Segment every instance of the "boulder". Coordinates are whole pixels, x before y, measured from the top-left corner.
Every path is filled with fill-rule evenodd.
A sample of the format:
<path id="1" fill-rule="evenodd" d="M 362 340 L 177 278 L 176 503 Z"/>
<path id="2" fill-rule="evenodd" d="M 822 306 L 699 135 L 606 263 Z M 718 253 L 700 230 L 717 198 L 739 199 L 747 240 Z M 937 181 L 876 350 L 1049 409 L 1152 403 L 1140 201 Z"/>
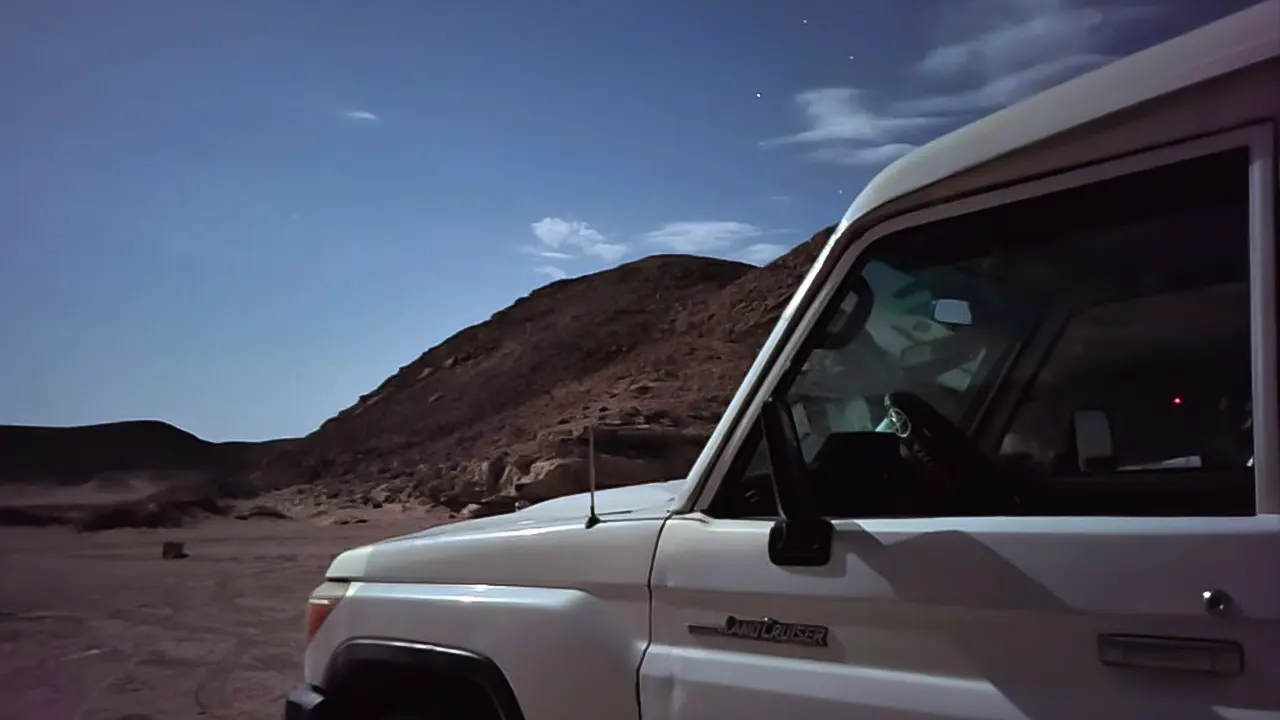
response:
<path id="1" fill-rule="evenodd" d="M 498 488 L 499 493 L 505 495 L 514 496 L 518 485 L 523 478 L 531 472 L 533 461 L 531 461 L 522 468 L 515 464 L 511 464 L 507 465 L 500 480 Z"/>
<path id="2" fill-rule="evenodd" d="M 509 513 L 516 509 L 516 498 L 508 496 L 496 495 L 485 499 L 479 503 L 474 503 L 467 506 L 459 513 L 460 517 L 467 519 L 481 518 Z"/>
<path id="3" fill-rule="evenodd" d="M 580 458 L 553 458 L 534 462 L 529 472 L 515 481 L 513 489 L 518 498 L 535 502 L 580 492 L 587 490 L 587 462 Z"/>
<path id="4" fill-rule="evenodd" d="M 170 560 L 175 559 L 183 559 L 190 556 L 185 550 L 184 543 L 175 541 L 166 541 L 162 543 L 161 554 L 162 559 Z"/>
<path id="5" fill-rule="evenodd" d="M 257 504 L 235 515 L 236 520 L 247 520 L 255 518 L 280 519 L 289 519 L 289 515 L 282 510 L 274 506 L 263 504 Z"/>
<path id="6" fill-rule="evenodd" d="M 489 459 L 466 464 L 459 467 L 451 482 L 445 479 L 447 489 L 440 493 L 437 501 L 451 510 L 460 510 L 470 504 L 476 504 L 487 498 L 499 493 L 506 468 L 506 456 L 500 454 Z"/>
<path id="7" fill-rule="evenodd" d="M 589 487 L 589 465 L 587 459 L 578 457 L 557 457 L 536 461 L 531 467 L 529 473 L 515 480 L 512 489 L 514 496 L 521 500 L 536 502 L 587 491 Z M 595 458 L 597 490 L 646 483 L 669 479 L 674 476 L 664 461 L 603 454 L 597 454 Z"/>

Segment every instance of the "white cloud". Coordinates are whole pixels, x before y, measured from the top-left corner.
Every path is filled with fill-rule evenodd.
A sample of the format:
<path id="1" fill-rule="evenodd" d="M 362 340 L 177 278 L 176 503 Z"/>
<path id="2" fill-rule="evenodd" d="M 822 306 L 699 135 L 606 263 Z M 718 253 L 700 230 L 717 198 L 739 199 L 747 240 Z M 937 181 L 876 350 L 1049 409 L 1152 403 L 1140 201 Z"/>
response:
<path id="1" fill-rule="evenodd" d="M 345 113 L 345 116 L 350 119 L 370 121 L 375 121 L 380 119 L 378 116 L 371 112 L 360 110 L 352 110 Z"/>
<path id="2" fill-rule="evenodd" d="M 551 260 L 574 260 L 576 256 L 570 253 L 556 250 L 551 250 L 539 245 L 526 245 L 519 247 L 519 250 L 524 253 Z"/>
<path id="3" fill-rule="evenodd" d="M 861 90 L 845 87 L 828 87 L 808 90 L 798 93 L 793 100 L 803 107 L 809 128 L 799 133 L 762 142 L 763 148 L 786 144 L 843 141 L 879 142 L 935 125 L 940 121 L 936 118 L 880 115 L 870 110 L 863 101 Z"/>
<path id="4" fill-rule="evenodd" d="M 661 245 L 680 253 L 702 254 L 726 250 L 742 242 L 763 235 L 763 231 L 754 225 L 730 221 L 681 221 L 669 223 L 656 230 L 646 233 L 643 238 L 648 243 Z"/>
<path id="5" fill-rule="evenodd" d="M 1113 58 L 1107 55 L 1081 54 L 1052 60 L 996 78 L 979 87 L 958 92 L 915 98 L 895 104 L 894 108 L 900 112 L 960 113 L 991 111 L 1010 105 L 1082 73 L 1110 62 Z"/>
<path id="6" fill-rule="evenodd" d="M 590 255 L 592 255 L 608 262 L 616 262 L 622 258 L 628 252 L 628 246 L 620 243 L 601 243 L 593 246 L 586 252 Z"/>
<path id="7" fill-rule="evenodd" d="M 1158 8 L 1142 6 L 1083 7 L 1073 0 L 988 0 L 980 4 L 960 8 L 960 13 L 976 10 L 980 31 L 966 38 L 942 44 L 932 49 L 917 63 L 916 68 L 922 75 L 932 78 L 947 78 L 959 75 L 976 75 L 988 82 L 1037 66 L 1075 56 L 1096 56 L 1108 38 L 1111 30 L 1120 23 L 1155 18 L 1159 13 Z"/>
<path id="8" fill-rule="evenodd" d="M 916 146 L 908 143 L 890 143 L 876 146 L 853 147 L 836 145 L 819 148 L 808 154 L 809 158 L 816 161 L 842 165 L 853 165 L 857 166 L 882 165 L 888 164 L 914 150 Z"/>
<path id="9" fill-rule="evenodd" d="M 568 277 L 568 273 L 563 269 L 559 267 L 550 265 L 543 265 L 534 268 L 535 272 L 541 273 L 551 277 L 554 280 L 560 280 Z"/>
<path id="10" fill-rule="evenodd" d="M 787 250 L 788 245 L 768 241 L 770 236 L 793 234 L 793 229 L 777 229 L 765 230 L 748 223 L 722 220 L 718 221 L 683 221 L 671 222 L 630 239 L 648 248 L 642 254 L 669 252 L 716 256 L 761 265 L 769 262 Z M 529 226 L 538 242 L 520 247 L 519 251 L 554 262 L 534 265 L 533 271 L 558 279 L 572 275 L 563 261 L 592 260 L 595 268 L 600 267 L 600 262 L 611 265 L 623 259 L 632 249 L 634 243 L 610 238 L 586 222 L 564 218 L 547 216 Z"/>
<path id="11" fill-rule="evenodd" d="M 788 203 L 792 201 L 792 197 L 788 195 L 775 195 L 768 198 L 772 201 L 780 203 Z"/>
<path id="12" fill-rule="evenodd" d="M 574 220 L 567 220 L 556 217 L 545 217 L 531 225 L 534 235 L 547 246 L 554 248 L 570 245 L 578 246 L 604 241 L 604 237 L 587 223 Z"/>
<path id="13" fill-rule="evenodd" d="M 1160 9 L 1143 5 L 1084 6 L 1080 0 L 986 0 L 975 4 L 956 3 L 954 13 L 967 15 L 975 31 L 932 48 L 915 66 L 918 76 L 949 88 L 904 100 L 891 106 L 895 113 L 955 114 L 989 112 L 1017 102 L 1115 59 L 1117 48 L 1110 47 L 1115 31 L 1123 25 L 1158 18 Z"/>
<path id="14" fill-rule="evenodd" d="M 578 257 L 599 259 L 610 263 L 619 261 L 629 250 L 627 244 L 611 241 L 586 222 L 549 216 L 531 224 L 531 230 L 541 245 L 525 250 L 546 258 L 563 260 Z"/>
<path id="15" fill-rule="evenodd" d="M 785 245 L 774 243 L 756 243 L 743 248 L 736 256 L 743 262 L 758 265 L 765 265 L 776 259 L 787 251 L 789 247 Z"/>
<path id="16" fill-rule="evenodd" d="M 764 141 L 761 145 L 766 148 L 800 143 L 817 145 L 805 155 L 811 160 L 833 164 L 870 166 L 887 164 L 915 148 L 913 143 L 903 141 L 947 121 L 943 117 L 932 117 L 925 113 L 877 112 L 865 102 L 862 92 L 854 88 L 829 88 L 810 89 L 797 94 L 795 101 L 804 106 L 808 129 L 790 136 Z"/>

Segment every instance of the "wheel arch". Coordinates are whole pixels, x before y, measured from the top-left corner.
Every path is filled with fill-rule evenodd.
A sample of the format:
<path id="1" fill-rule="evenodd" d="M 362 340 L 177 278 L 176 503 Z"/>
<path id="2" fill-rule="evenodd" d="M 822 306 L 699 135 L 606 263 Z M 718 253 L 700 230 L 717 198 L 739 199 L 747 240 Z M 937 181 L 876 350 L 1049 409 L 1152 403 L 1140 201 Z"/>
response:
<path id="1" fill-rule="evenodd" d="M 426 643 L 374 638 L 353 638 L 345 641 L 336 649 L 324 672 L 322 686 L 326 692 L 340 695 L 358 685 L 365 670 L 375 667 L 389 665 L 410 670 L 427 678 L 469 682 L 491 701 L 497 718 L 501 720 L 525 720 L 515 693 L 501 668 L 490 658 L 466 649 Z"/>

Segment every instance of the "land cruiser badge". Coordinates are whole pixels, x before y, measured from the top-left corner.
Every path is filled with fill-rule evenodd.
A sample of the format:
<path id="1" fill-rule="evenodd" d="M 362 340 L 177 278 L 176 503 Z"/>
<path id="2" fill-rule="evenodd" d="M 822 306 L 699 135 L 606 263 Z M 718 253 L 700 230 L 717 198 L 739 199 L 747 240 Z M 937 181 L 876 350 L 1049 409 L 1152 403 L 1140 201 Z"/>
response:
<path id="1" fill-rule="evenodd" d="M 715 636 L 738 639 L 815 647 L 827 647 L 829 630 L 826 626 L 805 624 L 780 622 L 770 618 L 754 619 L 743 619 L 728 615 L 722 625 L 706 625 L 692 624 L 687 627 L 690 634 Z"/>

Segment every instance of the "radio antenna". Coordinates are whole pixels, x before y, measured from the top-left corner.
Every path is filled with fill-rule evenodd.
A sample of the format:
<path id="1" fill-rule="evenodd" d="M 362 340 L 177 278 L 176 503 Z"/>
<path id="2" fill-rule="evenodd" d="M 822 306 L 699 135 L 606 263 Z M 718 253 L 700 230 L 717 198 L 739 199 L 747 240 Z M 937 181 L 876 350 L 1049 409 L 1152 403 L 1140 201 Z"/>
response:
<path id="1" fill-rule="evenodd" d="M 588 435 L 588 474 L 589 496 L 589 514 L 585 526 L 589 530 L 601 522 L 597 514 L 595 501 L 596 481 L 594 434 L 594 425 L 589 425 L 587 429 Z"/>

